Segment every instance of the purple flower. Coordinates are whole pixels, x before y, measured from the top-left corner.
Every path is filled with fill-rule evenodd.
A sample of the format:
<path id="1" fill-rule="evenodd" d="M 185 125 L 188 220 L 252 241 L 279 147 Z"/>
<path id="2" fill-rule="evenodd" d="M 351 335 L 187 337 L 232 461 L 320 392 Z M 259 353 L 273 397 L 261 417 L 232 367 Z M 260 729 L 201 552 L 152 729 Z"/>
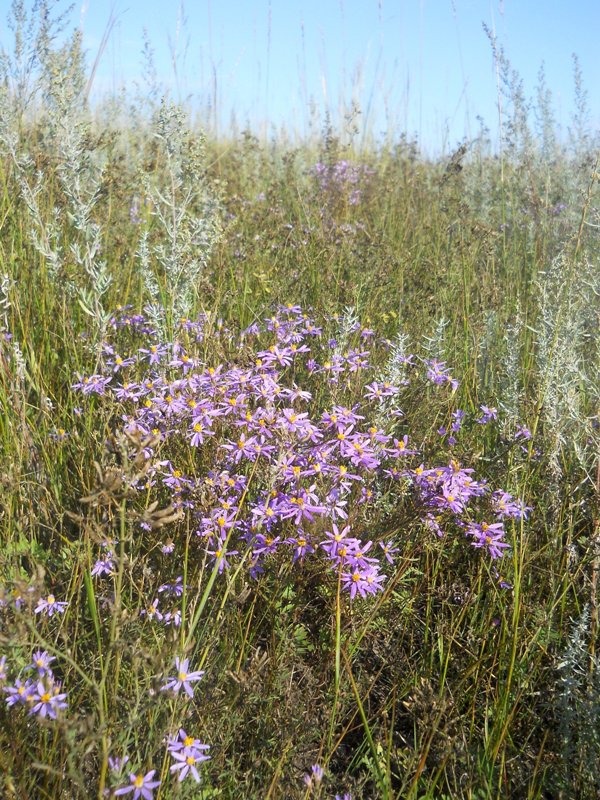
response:
<path id="1" fill-rule="evenodd" d="M 473 546 L 477 548 L 487 548 L 492 559 L 500 558 L 503 554 L 503 550 L 511 546 L 503 540 L 504 534 L 502 523 L 495 523 L 491 524 L 483 523 L 479 524 L 475 523 L 471 523 L 467 529 L 467 533 L 474 537 Z"/>
<path id="2" fill-rule="evenodd" d="M 517 440 L 521 438 L 528 440 L 532 438 L 532 434 L 530 430 L 526 426 L 519 424 L 517 427 L 517 431 L 514 438 Z"/>
<path id="3" fill-rule="evenodd" d="M 95 375 L 80 377 L 78 382 L 72 385 L 71 389 L 78 389 L 85 395 L 97 394 L 104 395 L 106 391 L 106 388 L 112 379 L 111 377 L 105 377 L 96 373 Z"/>
<path id="4" fill-rule="evenodd" d="M 157 619 L 159 622 L 163 620 L 164 616 L 158 609 L 159 599 L 157 598 L 146 608 L 141 610 L 140 613 L 141 616 L 145 616 L 150 620 Z"/>
<path id="5" fill-rule="evenodd" d="M 427 378 L 436 385 L 442 385 L 449 382 L 454 392 L 458 387 L 458 381 L 449 374 L 449 368 L 446 366 L 446 362 L 441 362 L 434 359 L 426 362 L 428 368 L 427 371 Z"/>
<path id="6" fill-rule="evenodd" d="M 51 617 L 55 613 L 63 614 L 68 605 L 68 602 L 58 602 L 53 594 L 49 594 L 46 598 L 40 598 L 37 606 L 35 609 L 35 613 L 41 613 Z"/>
<path id="7" fill-rule="evenodd" d="M 385 575 L 379 573 L 377 567 L 368 567 L 362 569 L 356 566 L 350 573 L 342 573 L 343 588 L 349 591 L 351 600 L 358 594 L 364 598 L 368 594 L 374 594 L 383 589 L 381 584 L 385 579 Z"/>
<path id="8" fill-rule="evenodd" d="M 166 683 L 161 687 L 161 691 L 171 690 L 175 693 L 178 693 L 182 687 L 189 697 L 193 698 L 193 688 L 190 683 L 200 681 L 204 674 L 204 671 L 199 671 L 189 672 L 189 659 L 182 659 L 175 657 L 175 665 L 177 669 L 177 675 L 167 679 Z"/>
<path id="9" fill-rule="evenodd" d="M 33 655 L 30 667 L 37 670 L 39 676 L 42 677 L 45 675 L 52 675 L 52 670 L 49 666 L 51 662 L 56 660 L 55 657 L 49 655 L 47 651 L 36 651 Z"/>
<path id="10" fill-rule="evenodd" d="M 153 790 L 160 785 L 160 781 L 153 781 L 152 779 L 157 770 L 151 770 L 146 775 L 130 773 L 130 785 L 116 789 L 113 795 L 120 796 L 133 792 L 133 800 L 139 800 L 140 797 L 143 800 L 153 800 L 154 795 Z"/>
<path id="11" fill-rule="evenodd" d="M 23 705 L 27 704 L 28 700 L 33 694 L 35 690 L 35 686 L 31 680 L 23 682 L 19 679 L 17 679 L 14 686 L 3 687 L 3 691 L 7 693 L 6 703 L 10 707 L 18 704 Z"/>
<path id="12" fill-rule="evenodd" d="M 108 764 L 111 771 L 116 774 L 120 773 L 124 766 L 129 761 L 129 757 L 126 755 L 122 757 L 112 756 L 108 756 Z"/>
<path id="13" fill-rule="evenodd" d="M 318 764 L 314 764 L 311 768 L 311 773 L 305 774 L 304 777 L 304 782 L 308 788 L 312 788 L 312 787 L 320 784 L 322 780 L 324 775 L 324 771 L 322 767 Z"/>
<path id="14" fill-rule="evenodd" d="M 172 756 L 176 763 L 171 765 L 170 770 L 172 773 L 179 772 L 178 777 L 179 782 L 183 781 L 190 773 L 197 784 L 200 782 L 200 776 L 197 769 L 196 764 L 208 759 L 210 757 L 190 752 L 172 752 Z"/>
<path id="15" fill-rule="evenodd" d="M 178 772 L 178 780 L 182 782 L 189 773 L 197 783 L 201 780 L 196 765 L 210 759 L 210 757 L 203 752 L 209 750 L 209 745 L 203 744 L 201 741 L 190 736 L 183 729 L 179 729 L 179 738 L 170 739 L 167 749 L 168 749 L 176 763 L 172 764 L 169 770 L 173 773 Z"/>
<path id="16" fill-rule="evenodd" d="M 494 407 L 489 407 L 481 404 L 480 409 L 482 412 L 482 416 L 476 420 L 480 424 L 487 424 L 488 422 L 497 420 L 498 414 L 498 410 Z"/>
<path id="17" fill-rule="evenodd" d="M 112 552 L 109 550 L 104 558 L 98 559 L 95 563 L 91 571 L 91 576 L 111 576 L 114 572 L 114 563 L 112 559 Z"/>
<path id="18" fill-rule="evenodd" d="M 392 542 L 379 542 L 379 546 L 382 548 L 384 556 L 389 563 L 392 564 L 394 563 L 393 555 L 398 551 L 398 547 L 394 546 Z"/>
<path id="19" fill-rule="evenodd" d="M 518 519 L 528 519 L 528 512 L 532 510 L 531 507 L 527 507 L 522 501 L 514 498 L 508 493 L 500 490 L 493 493 L 492 498 L 492 502 L 495 513 L 501 519 L 506 517 Z"/>
<path id="20" fill-rule="evenodd" d="M 199 740 L 188 735 L 184 729 L 179 729 L 178 734 L 179 738 L 175 737 L 169 739 L 167 748 L 170 753 L 183 751 L 184 752 L 199 751 L 197 752 L 210 749 L 209 745 L 204 744 Z M 206 760 L 210 757 L 206 756 L 203 760 Z"/>
<path id="21" fill-rule="evenodd" d="M 37 714 L 41 717 L 47 717 L 52 719 L 56 719 L 58 711 L 67 707 L 66 697 L 66 693 L 60 693 L 60 685 L 51 683 L 46 686 L 41 680 L 35 688 L 35 692 L 31 696 L 33 704 L 29 714 Z"/>

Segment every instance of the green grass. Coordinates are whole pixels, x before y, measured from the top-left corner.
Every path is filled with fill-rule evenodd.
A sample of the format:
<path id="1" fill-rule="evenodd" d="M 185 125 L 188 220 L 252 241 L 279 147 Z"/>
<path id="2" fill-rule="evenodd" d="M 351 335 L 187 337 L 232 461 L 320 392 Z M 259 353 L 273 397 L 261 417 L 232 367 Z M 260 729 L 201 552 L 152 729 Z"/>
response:
<path id="1" fill-rule="evenodd" d="M 598 161 L 593 151 L 505 150 L 500 161 L 475 142 L 460 171 L 448 170 L 448 159 L 426 160 L 408 146 L 343 148 L 327 130 L 322 141 L 289 148 L 282 142 L 261 144 L 251 136 L 206 142 L 201 158 L 176 187 L 160 146 L 142 126 L 107 131 L 91 126 L 81 155 L 103 165 L 89 219 L 100 226 L 101 258 L 112 281 L 101 296 L 69 246 L 89 242 L 90 227 L 76 225 L 67 213 L 75 207 L 61 180 L 61 153 L 42 113 L 36 123 L 22 120 L 18 147 L 33 159 L 24 165 L 0 148 L 0 273 L 5 276 L 3 318 L 8 333 L 0 348 L 1 582 L 7 593 L 0 634 L 12 681 L 38 646 L 56 655 L 70 698 L 66 716 L 47 726 L 0 704 L 0 791 L 5 798 L 100 798 L 110 781 L 107 757 L 127 751 L 143 769 L 156 768 L 165 785 L 157 797 L 325 798 L 351 791 L 354 798 L 591 798 L 597 796 L 600 749 L 595 728 L 600 699 L 596 644 L 598 621 L 598 296 Z M 114 466 L 131 476 L 143 468 L 117 436 L 119 409 L 93 398 L 80 416 L 72 382 L 99 369 L 98 314 L 85 312 L 82 290 L 107 314 L 128 303 L 138 313 L 152 298 L 138 257 L 140 232 L 146 228 L 151 249 L 170 242 L 153 204 L 138 225 L 129 219 L 132 196 L 171 190 L 179 204 L 193 174 L 203 187 L 189 201 L 190 218 L 206 212 L 207 198 L 219 198 L 222 234 L 214 233 L 208 261 L 197 273 L 183 272 L 179 286 L 191 314 L 208 313 L 208 333 L 198 351 L 208 366 L 248 355 L 216 332 L 220 319 L 234 331 L 264 319 L 280 303 L 297 303 L 321 316 L 354 311 L 363 324 L 392 339 L 401 330 L 415 351 L 446 359 L 461 383 L 455 395 L 441 397 L 422 383 L 412 382 L 401 396 L 407 431 L 432 463 L 448 456 L 437 432 L 458 406 L 474 417 L 482 404 L 499 406 L 498 425 L 466 427 L 458 452 L 466 467 L 534 507 L 530 519 L 507 526 L 511 548 L 502 565 L 514 588 L 500 591 L 489 562 L 471 557 L 457 537 L 440 539 L 416 524 L 415 512 L 401 490 L 386 493 L 374 517 L 360 517 L 372 538 L 394 537 L 401 551 L 383 593 L 351 606 L 317 570 L 295 571 L 283 562 L 256 582 L 247 579 L 244 562 L 224 577 L 194 553 L 190 516 L 176 520 L 166 500 L 153 509 L 151 492 L 140 501 L 156 529 L 181 543 L 185 591 L 180 630 L 145 628 L 138 613 L 161 582 L 172 579 L 171 566 L 145 547 L 133 522 L 132 504 L 110 482 Z M 200 789 L 172 788 L 163 741 L 166 732 L 187 725 L 212 748 Z M 187 651 L 206 675 L 191 706 L 159 695 L 159 678 L 173 653 Z M 321 189 L 312 169 L 318 161 L 334 164 L 343 158 L 370 167 L 355 205 L 344 188 Z M 70 601 L 64 617 L 48 620 L 10 610 L 9 592 L 29 587 Z M 110 599 L 89 572 L 104 537 L 119 538 L 118 566 Z M 167 312 L 166 332 L 176 330 L 174 287 L 152 249 L 148 264 Z M 171 454 L 187 472 L 208 469 L 215 451 L 207 447 L 199 459 L 183 446 Z M 36 220 L 23 199 L 22 181 L 34 186 L 36 165 L 42 169 Z M 314 762 L 326 767 L 324 785 L 311 793 L 301 779 Z M 333 397 L 315 378 L 303 377 L 321 408 Z M 61 256 L 58 272 L 40 252 L 40 236 Z M 515 444 L 516 422 L 529 426 L 534 438 Z M 184 161 L 197 143 L 194 131 L 182 134 Z M 179 265 L 191 270 L 193 247 L 184 242 Z M 249 492 L 266 477 L 249 472 Z M 333 320 L 326 334 L 340 335 Z M 360 399 L 358 383 L 347 395 Z"/>

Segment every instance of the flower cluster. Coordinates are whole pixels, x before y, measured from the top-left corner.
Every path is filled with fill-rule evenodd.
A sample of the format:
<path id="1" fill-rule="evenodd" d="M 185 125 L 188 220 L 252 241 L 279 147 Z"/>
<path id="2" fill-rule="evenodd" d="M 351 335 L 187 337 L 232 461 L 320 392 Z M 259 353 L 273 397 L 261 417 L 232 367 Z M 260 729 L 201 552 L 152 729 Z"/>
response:
<path id="1" fill-rule="evenodd" d="M 127 436 L 144 441 L 145 473 L 132 488 L 147 497 L 149 491 L 167 492 L 172 506 L 190 516 L 197 549 L 220 574 L 241 560 L 255 580 L 282 557 L 298 567 L 320 561 L 352 599 L 382 592 L 397 549 L 394 542 L 367 535 L 380 497 L 396 483 L 418 503 L 422 523 L 439 536 L 453 527 L 465 532 L 471 545 L 497 560 L 507 548 L 501 521 L 527 512 L 524 506 L 504 492 L 496 493 L 456 461 L 430 468 L 418 463 L 423 454 L 411 443 L 406 419 L 397 402 L 410 382 L 405 370 L 419 371 L 414 356 L 403 353 L 402 364 L 377 365 L 377 355 L 385 357 L 391 344 L 355 320 L 337 338 L 326 335 L 327 320 L 322 323 L 290 304 L 260 324 L 254 323 L 237 337 L 227 326 L 205 316 L 182 320 L 175 342 L 161 342 L 145 318 L 122 308 L 113 319 L 114 341 L 104 343 L 104 370 L 87 378 L 81 376 L 72 388 L 84 395 L 104 395 L 104 402 L 113 404 Z M 183 590 L 182 577 L 161 587 L 169 607 L 158 596 L 141 612 L 146 618 L 177 627 L 182 620 L 177 601 Z M 459 385 L 444 362 L 427 359 L 423 378 L 449 400 Z M 91 573 L 100 579 L 114 573 L 114 543 L 106 541 Z M 221 350 L 234 346 L 235 358 L 214 362 L 206 354 L 209 333 L 212 345 L 221 340 Z M 455 444 L 467 416 L 462 409 L 451 410 L 451 445 Z M 159 545 L 166 556 L 177 552 L 177 536 Z M 496 420 L 496 409 L 482 405 L 480 422 Z M 190 684 L 175 678 L 169 688 L 189 690 Z M 153 525 L 142 516 L 140 526 L 149 532 Z M 62 610 L 48 602 L 39 609 Z M 178 674 L 188 670 L 179 664 Z"/>
<path id="2" fill-rule="evenodd" d="M 353 163 L 345 159 L 330 164 L 319 162 L 313 167 L 312 172 L 315 177 L 322 192 L 342 194 L 347 194 L 349 205 L 355 205 L 360 202 L 362 195 L 361 184 L 374 174 L 374 170 L 366 165 Z"/>
<path id="3" fill-rule="evenodd" d="M 194 737 L 188 735 L 184 729 L 180 729 L 176 736 L 170 736 L 167 740 L 167 750 L 173 761 L 169 771 L 177 777 L 178 782 L 182 782 L 190 775 L 197 784 L 201 779 L 198 766 L 211 758 L 207 753 L 210 747 Z M 129 757 L 109 757 L 109 766 L 116 784 L 109 795 L 114 797 L 132 794 L 132 800 L 154 800 L 154 790 L 160 786 L 161 780 L 155 780 L 157 769 L 152 769 L 147 772 L 140 771 L 129 772 L 126 778 L 126 782 L 122 784 L 125 765 L 129 763 Z"/>
<path id="4" fill-rule="evenodd" d="M 23 674 L 12 683 L 1 687 L 6 696 L 6 703 L 8 707 L 15 708 L 24 707 L 30 715 L 46 719 L 57 719 L 59 713 L 68 706 L 66 693 L 61 691 L 61 684 L 56 681 L 51 665 L 55 658 L 49 655 L 47 651 L 38 650 L 33 653 L 31 662 L 24 669 Z M 6 681 L 6 660 L 4 656 L 0 661 L 0 685 Z"/>
<path id="5" fill-rule="evenodd" d="M 178 736 L 170 739 L 168 743 L 168 750 L 172 757 L 174 762 L 169 769 L 173 774 L 177 774 L 179 782 L 183 781 L 189 774 L 196 783 L 200 782 L 200 776 L 198 772 L 198 765 L 211 758 L 205 753 L 211 748 L 199 740 L 187 734 L 185 730 L 179 729 Z"/>

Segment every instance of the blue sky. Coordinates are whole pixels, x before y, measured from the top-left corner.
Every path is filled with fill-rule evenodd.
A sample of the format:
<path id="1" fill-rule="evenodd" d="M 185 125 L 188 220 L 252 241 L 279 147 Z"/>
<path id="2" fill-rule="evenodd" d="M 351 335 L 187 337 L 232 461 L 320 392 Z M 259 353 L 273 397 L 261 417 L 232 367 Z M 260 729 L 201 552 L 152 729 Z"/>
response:
<path id="1" fill-rule="evenodd" d="M 73 24 L 81 24 L 90 60 L 94 59 L 112 8 L 116 21 L 98 70 L 95 87 L 97 94 L 131 84 L 141 75 L 142 32 L 145 27 L 154 51 L 158 75 L 174 96 L 183 99 L 193 94 L 195 105 L 225 132 L 234 113 L 240 127 L 248 123 L 267 133 L 282 126 L 303 136 L 326 107 L 337 120 L 356 102 L 362 112 L 357 122 L 377 135 L 387 129 L 416 135 L 427 149 L 451 148 L 462 136 L 475 136 L 478 130 L 477 115 L 481 115 L 494 134 L 497 128 L 497 90 L 491 48 L 481 23 L 493 30 L 522 79 L 528 96 L 535 93 L 538 71 L 543 61 L 558 121 L 567 128 L 573 107 L 572 52 L 579 55 L 594 126 L 600 125 L 599 44 L 600 0 L 371 0 L 186 0 L 77 0 Z M 8 33 L 3 21 L 0 38 L 4 42 Z M 9 0 L 0 0 L 0 9 L 9 7 Z"/>

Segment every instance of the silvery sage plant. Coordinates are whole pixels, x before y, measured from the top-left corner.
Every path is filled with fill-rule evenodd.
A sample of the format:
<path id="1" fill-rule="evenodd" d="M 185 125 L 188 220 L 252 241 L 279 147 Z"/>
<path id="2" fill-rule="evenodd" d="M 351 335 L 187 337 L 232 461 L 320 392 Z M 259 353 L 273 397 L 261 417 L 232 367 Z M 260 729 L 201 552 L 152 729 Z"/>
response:
<path id="1" fill-rule="evenodd" d="M 143 175 L 144 190 L 153 220 L 151 229 L 146 228 L 142 231 L 138 253 L 144 285 L 151 302 L 149 313 L 155 325 L 166 332 L 176 321 L 189 315 L 202 285 L 206 264 L 222 232 L 220 206 L 215 190 L 206 179 L 205 156 L 205 140 L 203 134 L 190 129 L 183 109 L 163 99 L 153 121 L 152 133 L 156 149 L 157 173 Z"/>
<path id="2" fill-rule="evenodd" d="M 30 223 L 27 230 L 32 245 L 43 258 L 49 278 L 58 290 L 76 299 L 91 321 L 91 340 L 94 345 L 102 341 L 110 316 L 104 308 L 104 298 L 113 280 L 101 252 L 102 228 L 94 217 L 103 175 L 104 157 L 92 134 L 91 117 L 87 101 L 88 85 L 80 30 L 75 30 L 62 45 L 56 45 L 56 38 L 61 29 L 48 24 L 49 4 L 41 2 L 34 6 L 28 26 L 23 16 L 22 27 L 27 29 L 29 45 L 28 72 L 25 79 L 22 66 L 23 54 L 19 51 L 11 59 L 4 53 L 1 68 L 5 79 L 0 98 L 0 145 L 12 162 Z M 35 165 L 34 154 L 27 149 L 27 138 L 19 135 L 29 108 L 33 108 L 38 100 L 43 113 L 37 119 L 41 148 L 50 166 L 47 174 Z M 61 198 L 53 209 L 51 219 L 44 213 L 40 200 L 46 193 L 50 172 L 57 176 Z"/>

